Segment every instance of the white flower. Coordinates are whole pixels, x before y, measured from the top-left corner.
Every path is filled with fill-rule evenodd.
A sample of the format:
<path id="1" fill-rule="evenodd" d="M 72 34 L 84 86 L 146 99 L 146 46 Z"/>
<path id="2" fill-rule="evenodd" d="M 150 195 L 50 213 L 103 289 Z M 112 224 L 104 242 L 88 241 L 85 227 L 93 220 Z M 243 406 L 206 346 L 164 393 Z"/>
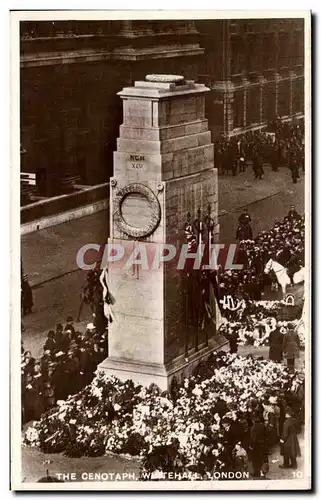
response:
<path id="1" fill-rule="evenodd" d="M 202 389 L 198 386 L 196 386 L 192 391 L 193 394 L 197 396 L 201 396 L 203 393 Z"/>

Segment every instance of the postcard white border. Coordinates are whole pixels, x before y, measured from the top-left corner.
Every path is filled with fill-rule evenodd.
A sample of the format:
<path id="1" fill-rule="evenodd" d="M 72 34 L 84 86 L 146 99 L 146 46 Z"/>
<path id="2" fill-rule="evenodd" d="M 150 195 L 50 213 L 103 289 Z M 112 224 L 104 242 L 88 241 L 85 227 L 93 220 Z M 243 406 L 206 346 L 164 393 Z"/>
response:
<path id="1" fill-rule="evenodd" d="M 48 491 L 53 490 L 70 491 L 93 490 L 114 491 L 161 491 L 172 490 L 191 491 L 218 490 L 222 491 L 231 490 L 237 491 L 250 490 L 307 490 L 311 488 L 311 362 L 310 355 L 312 346 L 311 341 L 311 334 L 307 336 L 305 353 L 306 399 L 305 449 L 304 457 L 305 479 L 246 481 L 207 481 L 185 482 L 176 481 L 148 482 L 98 482 L 42 483 L 22 483 L 21 478 L 21 417 L 20 413 L 21 399 L 20 366 L 20 330 L 21 326 L 20 305 L 20 264 L 20 231 L 20 73 L 19 42 L 19 22 L 23 20 L 82 20 L 155 19 L 192 19 L 283 18 L 305 18 L 305 148 L 306 158 L 305 181 L 306 247 L 306 265 L 310 277 L 305 283 L 305 289 L 309 322 L 305 330 L 311 333 L 311 265 L 311 194 L 311 48 L 311 13 L 307 10 L 254 10 L 162 10 L 128 10 L 118 11 L 114 10 L 54 11 L 18 11 L 10 13 L 10 173 L 10 247 L 11 267 L 10 307 L 11 397 L 11 489 L 15 491 Z"/>

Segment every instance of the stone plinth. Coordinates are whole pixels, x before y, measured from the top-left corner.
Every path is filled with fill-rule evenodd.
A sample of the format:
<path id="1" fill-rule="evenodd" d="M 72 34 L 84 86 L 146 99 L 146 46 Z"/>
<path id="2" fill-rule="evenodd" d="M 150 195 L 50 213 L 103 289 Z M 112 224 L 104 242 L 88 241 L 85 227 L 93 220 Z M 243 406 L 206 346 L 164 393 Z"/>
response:
<path id="1" fill-rule="evenodd" d="M 130 378 L 144 384 L 154 382 L 166 389 L 172 377 L 187 373 L 202 358 L 208 355 L 218 344 L 214 322 L 199 328 L 195 335 L 186 324 L 186 272 L 177 269 L 177 259 L 155 269 L 153 265 L 155 254 L 162 243 L 174 245 L 178 256 L 185 241 L 184 228 L 189 211 L 194 220 L 199 209 L 205 217 L 209 203 L 212 217 L 216 224 L 213 233 L 218 234 L 217 216 L 218 212 L 217 172 L 214 166 L 214 150 L 205 113 L 205 94 L 208 90 L 205 86 L 186 81 L 181 77 L 174 78 L 154 75 L 146 81 L 136 82 L 133 87 L 124 88 L 119 94 L 123 101 L 123 122 L 114 155 L 114 176 L 111 180 L 110 207 L 110 243 L 123 245 L 126 249 L 123 261 L 109 266 L 109 284 L 116 301 L 115 308 L 116 321 L 109 327 L 109 356 L 100 366 L 112 374 L 122 379 Z M 142 256 L 141 251 L 147 253 L 148 268 L 128 262 L 127 258 L 135 248 L 137 255 Z"/>

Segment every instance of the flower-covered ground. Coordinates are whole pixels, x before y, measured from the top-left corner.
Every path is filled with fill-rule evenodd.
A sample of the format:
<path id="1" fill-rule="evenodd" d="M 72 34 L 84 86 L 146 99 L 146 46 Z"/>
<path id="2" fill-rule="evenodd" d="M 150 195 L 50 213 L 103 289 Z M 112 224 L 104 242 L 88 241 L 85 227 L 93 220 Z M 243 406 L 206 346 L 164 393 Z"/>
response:
<path id="1" fill-rule="evenodd" d="M 68 456 L 77 457 L 102 455 L 109 452 L 142 457 L 144 471 L 192 471 L 206 476 L 216 471 L 231 470 L 231 445 L 226 433 L 226 422 L 235 427 L 237 439 L 246 448 L 248 436 L 248 422 L 251 414 L 257 406 L 271 396 L 282 397 L 299 414 L 301 410 L 304 376 L 299 371 L 290 372 L 283 365 L 262 359 L 232 355 L 221 352 L 212 355 L 208 361 L 199 365 L 192 376 L 181 384 L 172 385 L 171 394 L 163 393 L 155 385 L 145 388 L 130 381 L 123 383 L 114 378 L 107 377 L 104 372 L 98 372 L 92 383 L 80 392 L 64 401 L 59 402 L 58 407 L 45 414 L 26 431 L 25 443 L 48 453 L 64 452 Z"/>
<path id="2" fill-rule="evenodd" d="M 238 345 L 253 345 L 254 347 L 265 346 L 269 345 L 269 336 L 271 331 L 277 328 L 285 335 L 289 328 L 293 328 L 298 333 L 301 347 L 303 348 L 305 344 L 305 333 L 303 321 L 298 319 L 291 321 L 276 321 L 275 316 L 265 317 L 262 315 L 254 315 L 242 318 L 240 321 L 229 321 L 224 318 L 220 327 L 219 332 L 228 338 L 229 335 L 235 330 L 238 334 Z"/>
<path id="3" fill-rule="evenodd" d="M 303 301 L 294 305 L 288 304 L 285 300 L 255 301 L 247 301 L 243 300 L 239 308 L 234 311 L 228 310 L 224 310 L 224 316 L 228 319 L 234 321 L 245 319 L 249 316 L 265 317 L 267 318 L 272 316 L 279 321 L 293 321 L 301 318 L 303 310 Z"/>

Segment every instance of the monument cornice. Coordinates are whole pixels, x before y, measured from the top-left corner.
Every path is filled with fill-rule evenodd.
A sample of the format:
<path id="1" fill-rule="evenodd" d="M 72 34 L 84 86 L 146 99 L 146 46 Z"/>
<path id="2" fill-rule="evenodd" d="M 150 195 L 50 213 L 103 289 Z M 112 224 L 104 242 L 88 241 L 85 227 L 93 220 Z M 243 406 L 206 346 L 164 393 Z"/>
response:
<path id="1" fill-rule="evenodd" d="M 186 85 L 178 86 L 174 86 L 175 90 L 170 90 L 166 88 L 158 88 L 152 85 L 150 86 L 139 86 L 140 82 L 136 82 L 138 86 L 132 87 L 126 87 L 121 91 L 116 94 L 123 98 L 144 98 L 148 99 L 153 98 L 158 99 L 169 98 L 182 95 L 196 94 L 198 93 L 200 94 L 211 91 L 209 88 L 202 84 L 190 84 L 193 83 L 188 81 Z"/>

